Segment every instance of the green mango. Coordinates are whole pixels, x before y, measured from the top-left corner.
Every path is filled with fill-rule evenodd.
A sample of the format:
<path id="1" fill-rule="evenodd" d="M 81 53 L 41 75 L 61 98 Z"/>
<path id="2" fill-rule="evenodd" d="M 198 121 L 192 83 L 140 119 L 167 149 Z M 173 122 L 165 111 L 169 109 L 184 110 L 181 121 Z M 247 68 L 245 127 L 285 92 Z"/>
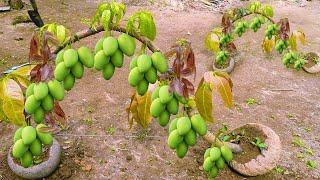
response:
<path id="1" fill-rule="evenodd" d="M 129 35 L 124 33 L 122 33 L 118 38 L 118 43 L 119 47 L 124 54 L 130 57 L 131 56 L 133 56 L 135 52 L 136 46 L 135 39 Z"/>
<path id="2" fill-rule="evenodd" d="M 217 147 L 212 147 L 210 153 L 210 158 L 212 161 L 216 161 L 221 157 L 221 153 L 219 148 Z"/>
<path id="3" fill-rule="evenodd" d="M 207 127 L 206 123 L 203 118 L 202 118 L 200 114 L 196 114 L 191 117 L 191 122 L 193 130 L 194 130 L 201 136 L 205 135 L 207 132 Z"/>
<path id="4" fill-rule="evenodd" d="M 168 139 L 168 146 L 172 149 L 176 149 L 178 146 L 183 140 L 183 136 L 179 135 L 178 131 L 176 130 L 174 130 L 169 134 Z"/>
<path id="5" fill-rule="evenodd" d="M 210 158 L 210 154 L 211 148 L 210 148 L 206 149 L 206 150 L 204 154 L 204 159 L 208 158 L 209 156 Z"/>
<path id="6" fill-rule="evenodd" d="M 174 114 L 175 115 L 178 113 L 179 109 L 179 105 L 178 101 L 174 98 L 173 98 L 168 102 L 166 107 L 170 114 Z"/>
<path id="7" fill-rule="evenodd" d="M 223 157 L 221 157 L 216 161 L 215 162 L 215 163 L 218 169 L 224 169 L 225 165 L 225 161 L 224 161 Z"/>
<path id="8" fill-rule="evenodd" d="M 88 47 L 83 46 L 79 48 L 77 52 L 78 52 L 79 59 L 82 64 L 86 67 L 88 68 L 92 68 L 94 65 L 94 56 L 91 51 Z"/>
<path id="9" fill-rule="evenodd" d="M 63 86 L 60 81 L 54 80 L 52 80 L 48 82 L 48 87 L 49 91 L 53 98 L 59 101 L 62 101 L 64 98 L 65 93 L 64 90 Z"/>
<path id="10" fill-rule="evenodd" d="M 94 68 L 97 70 L 102 70 L 106 64 L 108 64 L 110 60 L 110 57 L 109 57 L 105 55 L 103 50 L 102 50 L 98 52 L 97 52 L 95 56 L 94 57 Z"/>
<path id="11" fill-rule="evenodd" d="M 34 128 L 31 126 L 27 126 L 23 128 L 21 136 L 24 144 L 27 145 L 31 144 L 36 138 L 36 132 L 35 128 Z"/>
<path id="12" fill-rule="evenodd" d="M 183 141 L 177 146 L 176 151 L 176 153 L 179 158 L 182 158 L 187 154 L 188 150 L 188 145 Z"/>
<path id="13" fill-rule="evenodd" d="M 42 152 L 42 145 L 39 139 L 36 139 L 36 140 L 32 142 L 30 146 L 30 150 L 32 154 L 32 155 L 36 156 L 40 156 Z"/>
<path id="14" fill-rule="evenodd" d="M 172 120 L 169 127 L 169 133 L 173 132 L 172 131 L 177 129 L 177 124 L 178 118 L 176 118 Z"/>
<path id="15" fill-rule="evenodd" d="M 197 140 L 197 136 L 196 132 L 195 132 L 191 129 L 184 137 L 184 141 L 188 144 L 186 145 L 192 146 L 196 144 Z"/>
<path id="16" fill-rule="evenodd" d="M 159 86 L 157 87 L 156 87 L 152 93 L 151 97 L 152 101 L 160 96 L 159 95 L 160 86 Z"/>
<path id="17" fill-rule="evenodd" d="M 63 82 L 64 88 L 64 89 L 68 91 L 72 89 L 74 87 L 75 81 L 75 77 L 71 74 L 70 74 L 67 76 L 66 77 Z"/>
<path id="18" fill-rule="evenodd" d="M 32 95 L 28 97 L 25 102 L 25 111 L 29 114 L 33 114 L 35 111 L 40 105 L 40 101 L 37 100 L 34 96 L 35 95 Z"/>
<path id="19" fill-rule="evenodd" d="M 137 60 L 137 66 L 140 72 L 142 73 L 146 73 L 152 66 L 152 62 L 151 58 L 147 55 L 145 54 L 143 54 L 139 56 Z"/>
<path id="20" fill-rule="evenodd" d="M 187 134 L 191 129 L 191 123 L 189 117 L 187 117 L 183 116 L 185 117 L 180 117 L 177 122 L 177 128 L 179 135 L 182 135 L 180 136 Z"/>
<path id="21" fill-rule="evenodd" d="M 138 57 L 134 57 L 130 62 L 129 69 L 131 70 L 136 67 L 137 67 L 137 61 Z"/>
<path id="22" fill-rule="evenodd" d="M 57 53 L 57 55 L 55 61 L 55 65 L 57 65 L 62 62 L 64 61 L 63 57 L 65 50 L 64 49 L 60 51 Z"/>
<path id="23" fill-rule="evenodd" d="M 162 86 L 159 90 L 159 95 L 160 101 L 164 104 L 165 104 L 172 100 L 173 96 L 172 93 L 169 92 L 169 86 L 167 85 Z"/>
<path id="24" fill-rule="evenodd" d="M 233 158 L 233 154 L 231 150 L 228 146 L 225 145 L 220 148 L 221 152 L 222 155 L 226 162 L 230 162 Z"/>
<path id="25" fill-rule="evenodd" d="M 210 175 L 210 177 L 214 178 L 218 175 L 219 169 L 214 165 L 211 169 L 209 173 Z"/>
<path id="26" fill-rule="evenodd" d="M 99 51 L 103 50 L 103 41 L 105 40 L 104 36 L 103 38 L 99 39 L 95 46 L 95 53 L 98 53 Z"/>
<path id="27" fill-rule="evenodd" d="M 155 68 L 153 67 L 152 67 L 145 73 L 145 77 L 147 81 L 151 84 L 154 84 L 157 80 L 157 72 Z"/>
<path id="28" fill-rule="evenodd" d="M 111 57 L 111 61 L 114 66 L 120 68 L 123 66 L 124 58 L 124 56 L 122 52 L 120 51 L 122 50 L 117 49 L 113 54 Z"/>
<path id="29" fill-rule="evenodd" d="M 43 99 L 44 98 L 48 95 L 48 87 L 46 83 L 41 82 L 37 84 L 34 87 L 34 96 L 38 101 Z"/>
<path id="30" fill-rule="evenodd" d="M 213 160 L 212 162 L 210 158 L 206 158 L 204 161 L 203 166 L 204 171 L 209 172 L 212 168 L 214 165 Z"/>
<path id="31" fill-rule="evenodd" d="M 64 62 L 60 62 L 62 63 L 59 63 L 56 67 L 54 71 L 54 75 L 55 79 L 59 81 L 63 81 L 68 74 L 70 73 L 70 69 L 66 67 Z"/>
<path id="32" fill-rule="evenodd" d="M 174 94 L 173 92 L 175 98 L 181 103 L 183 104 L 187 104 L 188 102 L 188 101 L 185 97 L 181 96 L 175 91 L 174 90 Z"/>
<path id="33" fill-rule="evenodd" d="M 103 49 L 106 56 L 111 56 L 115 53 L 118 48 L 118 43 L 117 39 L 114 39 L 116 38 L 110 36 L 110 37 L 105 38 L 105 40 L 103 42 Z"/>
<path id="34" fill-rule="evenodd" d="M 111 63 L 109 63 L 105 65 L 102 72 L 103 76 L 104 79 L 107 80 L 111 79 L 115 71 L 115 68 L 113 64 Z"/>
<path id="35" fill-rule="evenodd" d="M 141 96 L 143 96 L 148 90 L 149 84 L 147 80 L 143 79 L 138 83 L 137 88 L 137 93 Z"/>
<path id="36" fill-rule="evenodd" d="M 26 97 L 30 97 L 29 96 L 34 94 L 34 89 L 35 83 L 31 83 L 27 88 L 26 91 Z"/>
<path id="37" fill-rule="evenodd" d="M 140 72 L 138 69 L 138 67 L 134 68 L 130 71 L 128 79 L 129 84 L 134 87 L 138 85 L 140 81 L 144 78 L 144 75 L 141 73 Z"/>
<path id="38" fill-rule="evenodd" d="M 81 62 L 77 62 L 71 69 L 71 73 L 73 74 L 75 78 L 80 79 L 83 77 L 84 73 L 84 67 L 82 63 Z"/>
<path id="39" fill-rule="evenodd" d="M 16 141 L 13 146 L 12 150 L 12 154 L 14 158 L 21 158 L 25 153 L 28 149 L 28 146 L 24 144 L 22 139 L 20 139 Z"/>
<path id="40" fill-rule="evenodd" d="M 161 103 L 159 98 L 158 98 L 154 100 L 153 100 L 150 107 L 150 112 L 153 117 L 159 117 L 161 113 L 165 110 L 165 105 Z"/>
<path id="41" fill-rule="evenodd" d="M 67 68 L 71 68 L 72 67 L 78 62 L 78 57 L 79 59 L 77 51 L 73 49 L 69 49 L 65 50 L 65 51 L 63 55 L 64 63 Z"/>
<path id="42" fill-rule="evenodd" d="M 168 69 L 168 62 L 164 55 L 163 54 L 159 52 L 154 52 L 156 53 L 153 53 L 151 57 L 153 66 L 161 73 L 165 73 Z"/>
<path id="43" fill-rule="evenodd" d="M 33 166 L 33 157 L 31 152 L 30 151 L 26 151 L 28 152 L 25 152 L 23 156 L 22 156 L 20 160 L 21 164 L 24 168 L 28 168 L 32 166 Z"/>
<path id="44" fill-rule="evenodd" d="M 168 123 L 170 119 L 170 115 L 168 111 L 163 111 L 158 118 L 158 123 L 163 127 L 165 127 Z"/>
<path id="45" fill-rule="evenodd" d="M 23 128 L 22 126 L 21 128 L 17 129 L 14 135 L 14 142 L 15 142 L 23 137 L 21 137 L 21 136 Z"/>
<path id="46" fill-rule="evenodd" d="M 32 119 L 38 124 L 42 123 L 45 117 L 45 112 L 42 107 L 38 107 L 36 111 L 35 111 L 33 115 L 32 113 Z"/>
<path id="47" fill-rule="evenodd" d="M 42 101 L 41 104 L 42 108 L 47 112 L 51 111 L 53 109 L 54 105 L 54 100 L 52 96 L 51 95 L 47 95 Z"/>
<path id="48" fill-rule="evenodd" d="M 47 145 L 51 145 L 53 141 L 53 138 L 51 134 L 49 133 L 45 133 L 40 131 L 41 128 L 43 127 L 47 127 L 46 125 L 42 124 L 38 124 L 36 128 L 37 136 L 40 141 L 44 144 Z"/>

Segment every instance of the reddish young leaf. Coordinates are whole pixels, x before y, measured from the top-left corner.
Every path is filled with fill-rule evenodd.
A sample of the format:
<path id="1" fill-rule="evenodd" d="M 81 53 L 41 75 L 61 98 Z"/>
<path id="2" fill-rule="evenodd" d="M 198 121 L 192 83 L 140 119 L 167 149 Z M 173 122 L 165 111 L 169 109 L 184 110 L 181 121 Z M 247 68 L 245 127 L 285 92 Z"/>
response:
<path id="1" fill-rule="evenodd" d="M 231 42 L 227 44 L 227 49 L 230 54 L 230 55 L 234 55 L 237 51 L 237 49 L 234 43 L 232 42 Z"/>
<path id="2" fill-rule="evenodd" d="M 58 102 L 56 102 L 58 101 L 54 102 L 54 107 L 53 112 L 60 117 L 64 119 L 65 119 L 65 114 Z"/>
<path id="3" fill-rule="evenodd" d="M 43 65 L 39 64 L 37 65 L 32 69 L 30 73 L 31 81 L 37 82 L 41 81 L 41 68 L 42 66 Z"/>
<path id="4" fill-rule="evenodd" d="M 181 83 L 177 77 L 173 79 L 170 84 L 170 89 L 169 87 L 170 92 L 173 92 L 174 91 L 178 93 L 178 95 L 183 96 L 184 93 L 182 84 Z"/>
<path id="5" fill-rule="evenodd" d="M 182 78 L 181 81 L 186 88 L 187 88 L 188 94 L 190 93 L 191 94 L 195 93 L 194 92 L 194 86 L 188 79 L 184 78 Z"/>
<path id="6" fill-rule="evenodd" d="M 284 40 L 288 40 L 289 39 L 289 35 L 288 35 L 290 32 L 290 27 L 288 18 L 285 18 L 281 19 L 278 23 L 278 24 L 280 27 L 280 39 Z"/>
<path id="7" fill-rule="evenodd" d="M 40 71 L 41 71 L 41 81 L 47 81 L 53 78 L 54 76 L 54 69 L 51 64 L 45 63 L 47 64 L 43 64 L 43 65 Z"/>
<path id="8" fill-rule="evenodd" d="M 41 59 L 39 53 L 38 55 L 39 51 L 39 47 L 40 45 L 38 37 L 36 33 L 34 33 L 32 37 L 30 42 L 29 57 L 29 63 L 32 60 L 39 60 Z"/>
<path id="9" fill-rule="evenodd" d="M 232 20 L 229 14 L 225 13 L 224 14 L 222 18 L 222 22 L 221 25 L 223 28 L 223 33 L 228 34 L 232 32 L 232 29 L 233 25 Z"/>

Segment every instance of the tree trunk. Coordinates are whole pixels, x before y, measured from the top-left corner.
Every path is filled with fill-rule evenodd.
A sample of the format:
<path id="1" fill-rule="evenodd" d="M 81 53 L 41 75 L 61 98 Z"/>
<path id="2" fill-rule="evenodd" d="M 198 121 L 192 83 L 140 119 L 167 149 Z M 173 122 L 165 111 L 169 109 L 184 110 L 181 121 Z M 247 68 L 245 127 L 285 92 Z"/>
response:
<path id="1" fill-rule="evenodd" d="M 10 0 L 9 2 L 11 9 L 19 10 L 23 8 L 24 5 L 23 4 L 22 0 Z"/>

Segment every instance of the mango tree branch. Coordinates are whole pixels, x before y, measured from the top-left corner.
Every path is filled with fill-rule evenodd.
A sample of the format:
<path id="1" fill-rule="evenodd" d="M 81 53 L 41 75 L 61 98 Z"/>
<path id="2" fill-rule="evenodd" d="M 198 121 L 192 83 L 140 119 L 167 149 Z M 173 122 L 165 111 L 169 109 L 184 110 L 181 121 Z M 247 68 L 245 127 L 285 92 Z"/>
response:
<path id="1" fill-rule="evenodd" d="M 232 21 L 232 23 L 237 22 L 235 21 L 239 21 L 238 20 L 250 15 L 257 14 L 258 14 L 268 19 L 271 23 L 275 24 L 275 21 L 271 18 L 267 16 L 262 13 L 258 12 L 250 12 L 248 13 L 247 13 L 239 17 L 238 17 Z"/>
<path id="2" fill-rule="evenodd" d="M 223 142 L 217 139 L 217 138 L 214 134 L 209 131 L 208 131 L 206 135 L 203 136 L 203 139 L 212 144 L 217 144 L 226 145 L 233 151 L 231 152 L 237 153 L 241 153 L 243 151 L 240 145 L 228 142 Z"/>
<path id="3" fill-rule="evenodd" d="M 76 33 L 75 35 L 65 42 L 54 51 L 55 55 L 57 53 L 69 44 L 75 43 L 81 39 L 85 38 L 98 33 L 104 31 L 104 30 L 103 26 L 98 26 L 97 28 L 93 29 L 94 28 L 89 28 L 87 29 Z M 154 45 L 153 45 L 151 41 L 144 37 L 143 37 L 136 32 L 135 31 L 133 32 L 129 32 L 128 34 L 147 46 L 149 50 L 153 52 L 159 51 L 161 50 Z M 110 28 L 111 31 L 117 31 L 119 32 L 126 33 L 126 29 L 124 27 L 111 25 Z"/>

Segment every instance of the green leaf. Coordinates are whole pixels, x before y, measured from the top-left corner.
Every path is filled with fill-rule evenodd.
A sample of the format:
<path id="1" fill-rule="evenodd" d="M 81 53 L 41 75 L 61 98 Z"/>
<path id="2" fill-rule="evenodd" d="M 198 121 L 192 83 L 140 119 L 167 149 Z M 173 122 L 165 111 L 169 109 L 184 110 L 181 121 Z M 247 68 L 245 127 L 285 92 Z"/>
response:
<path id="1" fill-rule="evenodd" d="M 7 77 L 4 77 L 0 83 L 1 90 L 0 91 L 1 105 L 0 109 L 1 108 L 4 114 L 7 118 L 10 123 L 20 126 L 24 126 L 26 125 L 24 113 L 24 98 L 23 93 L 20 87 L 17 82 Z"/>
<path id="2" fill-rule="evenodd" d="M 144 36 L 153 41 L 155 39 L 156 35 L 156 26 L 154 22 L 153 16 L 150 12 L 146 11 L 140 11 L 138 12 L 137 12 L 130 17 L 127 23 L 126 28 L 127 32 L 137 32 L 142 36 Z"/>
<path id="3" fill-rule="evenodd" d="M 205 46 L 208 50 L 214 52 L 212 53 L 216 53 L 220 51 L 220 42 L 219 37 L 216 33 L 212 32 L 211 32 L 206 36 L 205 41 Z"/>
<path id="4" fill-rule="evenodd" d="M 31 70 L 36 66 L 34 65 L 29 65 L 21 67 L 14 71 L 9 74 L 8 75 L 9 78 L 13 79 L 19 83 L 21 83 L 19 84 L 26 88 L 30 83 L 30 80 L 29 79 Z"/>
<path id="5" fill-rule="evenodd" d="M 262 44 L 264 52 L 269 53 L 270 53 L 275 45 L 275 38 L 272 38 L 270 41 L 266 36 Z"/>
<path id="6" fill-rule="evenodd" d="M 208 122 L 213 122 L 212 112 L 213 108 L 212 97 L 212 91 L 211 86 L 210 84 L 205 82 L 203 77 L 201 81 L 199 84 L 195 94 L 195 100 L 198 111 L 203 118 Z"/>

